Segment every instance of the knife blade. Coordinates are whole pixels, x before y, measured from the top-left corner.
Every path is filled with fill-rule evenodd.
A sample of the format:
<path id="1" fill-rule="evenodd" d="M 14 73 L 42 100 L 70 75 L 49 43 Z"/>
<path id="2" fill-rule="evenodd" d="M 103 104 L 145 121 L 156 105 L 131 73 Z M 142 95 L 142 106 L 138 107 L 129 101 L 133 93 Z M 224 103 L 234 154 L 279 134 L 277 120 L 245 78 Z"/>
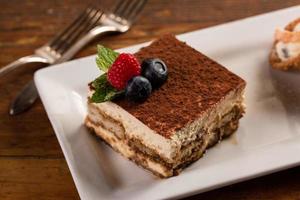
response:
<path id="1" fill-rule="evenodd" d="M 12 115 L 16 115 L 25 111 L 29 109 L 30 107 L 36 100 L 39 96 L 35 85 L 33 80 L 32 80 L 21 90 L 17 96 L 19 98 L 15 98 L 10 107 L 9 114 Z"/>

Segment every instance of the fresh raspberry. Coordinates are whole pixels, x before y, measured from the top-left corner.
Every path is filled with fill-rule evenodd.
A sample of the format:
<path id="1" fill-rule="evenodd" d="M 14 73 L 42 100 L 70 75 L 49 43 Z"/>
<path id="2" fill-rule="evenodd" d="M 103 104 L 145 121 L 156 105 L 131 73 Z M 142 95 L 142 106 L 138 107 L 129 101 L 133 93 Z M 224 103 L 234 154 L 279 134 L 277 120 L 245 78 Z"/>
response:
<path id="1" fill-rule="evenodd" d="M 135 76 L 140 75 L 141 71 L 141 69 L 140 65 L 138 61 L 132 54 L 122 53 L 116 58 L 116 59 L 108 71 L 108 80 L 110 84 L 114 87 L 119 90 L 123 90 L 126 86 L 128 80 Z"/>

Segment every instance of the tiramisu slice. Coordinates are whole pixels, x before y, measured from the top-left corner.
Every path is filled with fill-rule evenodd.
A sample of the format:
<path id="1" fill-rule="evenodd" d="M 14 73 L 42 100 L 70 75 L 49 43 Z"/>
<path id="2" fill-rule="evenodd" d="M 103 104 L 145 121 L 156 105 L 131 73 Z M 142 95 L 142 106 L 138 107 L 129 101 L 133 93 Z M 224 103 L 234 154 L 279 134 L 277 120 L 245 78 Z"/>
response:
<path id="1" fill-rule="evenodd" d="M 173 35 L 165 35 L 148 46 L 143 48 L 134 55 L 141 63 L 148 58 L 158 58 L 164 62 L 168 68 L 168 80 L 158 88 L 153 90 L 149 97 L 143 102 L 134 103 L 122 96 L 112 101 L 96 103 L 91 100 L 91 96 L 88 102 L 88 115 L 84 123 L 114 149 L 137 164 L 149 170 L 159 177 L 168 177 L 176 175 L 184 168 L 200 158 L 207 148 L 211 147 L 223 138 L 232 134 L 238 127 L 238 123 L 244 112 L 243 97 L 245 86 L 245 81 L 222 66 L 184 43 L 179 41 Z M 89 92 L 92 96 L 95 89 L 92 85 Z"/>

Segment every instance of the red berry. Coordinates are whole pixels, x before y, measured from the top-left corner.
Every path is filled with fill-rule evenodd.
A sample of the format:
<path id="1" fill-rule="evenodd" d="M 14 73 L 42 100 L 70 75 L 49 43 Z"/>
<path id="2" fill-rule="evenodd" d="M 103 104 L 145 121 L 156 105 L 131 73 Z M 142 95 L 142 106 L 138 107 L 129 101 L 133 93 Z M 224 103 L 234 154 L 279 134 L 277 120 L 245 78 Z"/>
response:
<path id="1" fill-rule="evenodd" d="M 141 71 L 141 69 L 140 65 L 138 61 L 132 54 L 122 53 L 116 58 L 116 59 L 108 71 L 108 80 L 110 84 L 114 87 L 119 90 L 123 90 L 125 88 L 128 81 L 130 79 L 134 76 L 140 75 Z"/>

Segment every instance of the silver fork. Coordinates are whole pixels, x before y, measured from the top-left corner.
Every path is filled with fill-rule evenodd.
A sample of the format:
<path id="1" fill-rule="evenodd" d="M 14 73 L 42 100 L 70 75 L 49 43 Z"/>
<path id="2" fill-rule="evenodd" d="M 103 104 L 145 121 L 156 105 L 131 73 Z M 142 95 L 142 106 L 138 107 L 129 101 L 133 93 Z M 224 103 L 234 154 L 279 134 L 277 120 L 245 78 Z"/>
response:
<path id="1" fill-rule="evenodd" d="M 74 41 L 80 37 L 84 32 L 88 32 L 92 28 L 93 28 L 100 19 L 103 13 L 99 10 L 96 10 L 92 8 L 88 7 L 64 30 L 54 38 L 50 41 L 41 47 L 35 50 L 33 55 L 26 56 L 19 59 L 5 66 L 0 69 L 0 76 L 5 74 L 28 63 L 39 63 L 52 64 L 58 61 L 71 46 Z"/>
<path id="2" fill-rule="evenodd" d="M 117 32 L 122 33 L 127 32 L 148 0 L 120 0 L 116 5 L 112 12 L 105 13 L 98 10 L 96 12 L 99 18 L 96 22 L 98 25 L 88 31 L 72 45 L 68 48 L 64 47 L 62 53 L 57 54 L 61 56 L 53 55 L 55 56 L 51 64 L 61 63 L 71 58 L 83 47 L 88 43 L 97 37 L 105 33 L 110 32 Z M 31 81 L 24 87 L 12 104 L 9 113 L 12 115 L 18 114 L 28 109 L 35 101 L 38 97 L 37 91 L 33 81 Z M 39 56 L 41 52 L 37 52 Z M 64 46 L 68 46 L 68 42 L 67 44 Z"/>

